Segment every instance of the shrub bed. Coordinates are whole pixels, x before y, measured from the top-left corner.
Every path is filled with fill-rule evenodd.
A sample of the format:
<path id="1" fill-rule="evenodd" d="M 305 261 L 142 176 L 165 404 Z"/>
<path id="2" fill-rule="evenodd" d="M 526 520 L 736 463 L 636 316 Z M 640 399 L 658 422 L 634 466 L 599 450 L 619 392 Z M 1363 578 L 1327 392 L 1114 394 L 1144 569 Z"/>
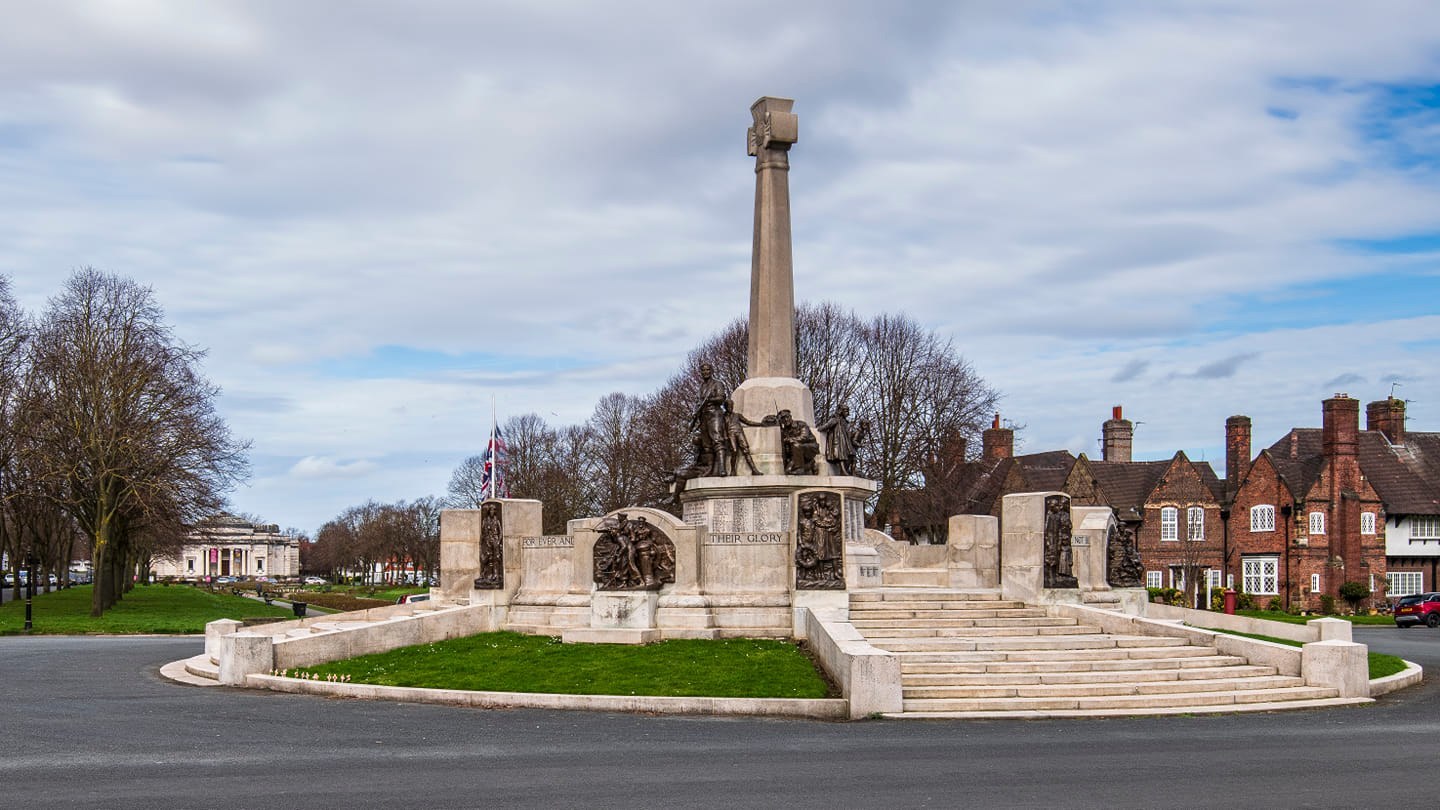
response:
<path id="1" fill-rule="evenodd" d="M 296 592 L 287 597 L 292 600 L 305 602 L 309 604 L 340 611 L 353 611 L 386 606 L 394 603 L 386 600 L 359 597 L 338 593 Z"/>

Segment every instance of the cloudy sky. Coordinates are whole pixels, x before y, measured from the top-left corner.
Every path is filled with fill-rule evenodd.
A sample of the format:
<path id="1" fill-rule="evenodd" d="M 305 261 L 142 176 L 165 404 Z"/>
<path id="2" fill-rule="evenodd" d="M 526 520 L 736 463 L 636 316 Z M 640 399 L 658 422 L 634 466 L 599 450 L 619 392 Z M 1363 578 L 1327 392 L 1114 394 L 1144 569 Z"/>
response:
<path id="1" fill-rule="evenodd" d="M 581 421 L 607 392 L 649 393 L 677 368 L 687 349 L 747 309 L 753 163 L 744 150 L 749 103 L 763 94 L 794 97 L 802 135 L 791 156 L 796 297 L 837 302 L 864 316 L 902 310 L 947 336 L 1003 395 L 1003 417 L 1022 425 L 1021 450 L 1096 451 L 1100 424 L 1117 403 L 1137 422 L 1136 458 L 1166 458 L 1178 449 L 1221 466 L 1224 418 L 1250 414 L 1258 447 L 1320 419 L 1320 400 L 1340 390 L 1367 402 L 1394 391 L 1410 400 L 1411 428 L 1440 431 L 1440 5 L 1432 2 L 770 2 L 200 2 L 151 0 L 15 3 L 0 27 L 0 267 L 23 305 L 38 312 L 73 268 L 90 265 L 152 286 L 181 338 L 209 349 L 205 372 L 225 390 L 220 405 L 237 435 L 253 440 L 251 483 L 233 494 L 235 508 L 310 531 L 352 503 L 442 494 L 454 465 L 483 445 L 493 396 L 503 418 L 530 410 L 557 424 Z"/>

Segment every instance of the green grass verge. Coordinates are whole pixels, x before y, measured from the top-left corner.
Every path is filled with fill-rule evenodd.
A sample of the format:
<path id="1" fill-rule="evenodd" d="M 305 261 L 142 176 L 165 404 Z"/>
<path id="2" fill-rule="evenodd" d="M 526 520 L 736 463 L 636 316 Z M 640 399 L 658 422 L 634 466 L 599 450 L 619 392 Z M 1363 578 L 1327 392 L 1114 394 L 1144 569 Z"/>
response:
<path id="1" fill-rule="evenodd" d="M 1336 618 L 1351 622 L 1358 625 L 1394 625 L 1393 616 L 1385 615 L 1326 616 L 1312 615 L 1304 616 L 1291 614 L 1281 611 L 1255 610 L 1237 610 L 1235 614 L 1249 617 L 1295 624 L 1303 624 L 1318 618 Z"/>
<path id="2" fill-rule="evenodd" d="M 1406 669 L 1404 660 L 1396 656 L 1374 652 L 1368 652 L 1368 661 L 1369 679 L 1373 680 L 1379 678 L 1398 673 Z M 1236 631 L 1214 629 L 1218 632 L 1302 648 L 1302 642 L 1256 634 L 1247 633 Z"/>
<path id="3" fill-rule="evenodd" d="M 136 587 L 99 619 L 89 617 L 92 586 L 82 586 L 35 596 L 32 608 L 33 634 L 173 634 L 202 633 L 206 623 L 219 618 L 281 617 L 293 615 L 289 608 L 234 596 L 227 593 L 213 593 L 183 585 L 151 585 Z M 24 599 L 4 604 L 0 609 L 0 635 L 23 634 Z"/>
<path id="4" fill-rule="evenodd" d="M 772 698 L 825 698 L 833 692 L 807 655 L 793 643 L 775 640 L 738 639 L 718 640 L 672 640 L 644 646 L 597 644 L 564 644 L 555 638 L 495 632 L 333 662 L 303 670 L 314 675 L 349 675 L 352 681 L 383 685 L 489 691 L 563 693 L 572 694 Z"/>

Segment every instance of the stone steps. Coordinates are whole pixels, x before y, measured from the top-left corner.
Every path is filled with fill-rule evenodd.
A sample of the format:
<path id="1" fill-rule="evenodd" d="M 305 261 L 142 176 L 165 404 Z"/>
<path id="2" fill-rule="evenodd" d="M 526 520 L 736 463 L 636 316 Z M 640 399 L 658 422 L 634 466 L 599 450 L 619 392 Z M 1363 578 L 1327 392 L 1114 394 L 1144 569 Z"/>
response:
<path id="1" fill-rule="evenodd" d="M 1334 689 L 1297 686 L 1285 688 L 1263 688 L 1252 690 L 1207 691 L 1163 694 L 1140 694 L 1084 696 L 905 699 L 902 704 L 903 712 L 994 712 L 1117 709 L 1181 708 L 1206 706 L 1216 707 L 1250 703 L 1265 703 L 1278 704 L 1285 701 L 1330 699 L 1336 697 Z"/>
<path id="2" fill-rule="evenodd" d="M 993 603 L 985 603 L 985 608 L 963 608 L 963 614 L 956 613 L 959 609 L 948 609 L 920 610 L 881 608 L 868 608 L 852 607 L 850 615 L 852 620 L 863 619 L 868 621 L 930 619 L 965 620 L 1046 618 L 1049 614 L 1042 608 L 1008 607 L 990 607 Z"/>
<path id="3" fill-rule="evenodd" d="M 916 587 L 932 587 L 941 588 L 949 584 L 949 570 L 942 568 L 936 569 L 891 567 L 880 572 L 883 586 Z"/>
<path id="4" fill-rule="evenodd" d="M 880 587 L 850 593 L 850 603 L 852 608 L 857 605 L 872 602 L 907 602 L 945 600 L 978 601 L 1004 601 L 999 590 L 983 589 L 915 588 L 894 588 Z"/>
<path id="5" fill-rule="evenodd" d="M 1188 681 L 1138 681 L 1126 680 L 1102 683 L 1067 683 L 917 686 L 905 685 L 903 691 L 904 699 L 959 699 L 1097 697 L 1137 695 L 1163 695 L 1286 689 L 1305 686 L 1303 679 L 1291 676 L 1265 676 L 1248 675 Z"/>
<path id="6" fill-rule="evenodd" d="M 872 645 L 895 654 L 900 660 L 903 711 L 891 716 L 973 718 L 1089 716 L 1145 714 L 1235 712 L 1265 705 L 1268 710 L 1361 702 L 1337 699 L 1335 690 L 1307 686 L 1302 678 L 1279 674 L 1275 667 L 1251 664 L 1241 656 L 1222 655 L 1212 646 L 1195 645 L 1180 637 L 1110 634 L 1067 617 L 1051 616 L 1045 608 L 999 599 L 999 593 L 938 588 L 888 589 L 850 594 L 851 625 Z"/>
<path id="7" fill-rule="evenodd" d="M 1006 638 L 1015 639 L 1048 636 L 1094 636 L 1096 628 L 1077 625 L 1056 625 L 1048 624 L 1020 627 L 1013 627 L 941 626 L 937 627 L 927 626 L 899 627 L 889 624 L 878 627 L 864 627 L 856 625 L 861 632 L 872 631 L 879 637 L 890 639 L 937 638 L 961 638 L 968 639 L 991 638 Z"/>
<path id="8" fill-rule="evenodd" d="M 1250 677 L 1273 676 L 1277 674 L 1275 668 L 1256 665 L 1242 665 L 1179 669 L 1149 669 L 1098 671 L 1078 671 L 1027 673 L 985 671 L 981 672 L 905 673 L 903 682 L 906 687 L 979 686 L 1009 686 L 1114 683 L 1128 683 L 1200 681 L 1226 677 Z"/>
<path id="9" fill-rule="evenodd" d="M 1315 699 L 1287 699 L 1261 702 L 1206 704 L 1181 706 L 1158 705 L 1143 707 L 1066 709 L 987 709 L 967 711 L 908 710 L 898 713 L 883 713 L 883 717 L 895 719 L 972 720 L 1022 720 L 1157 716 L 1249 713 L 1345 707 L 1371 703 L 1370 698 L 1344 698 L 1332 697 Z"/>
<path id="10" fill-rule="evenodd" d="M 972 654 L 987 657 L 982 659 L 935 662 L 914 661 L 902 657 L 902 675 L 986 674 L 1016 676 L 1034 675 L 1038 676 L 1069 673 L 1142 673 L 1150 671 L 1173 671 L 1178 678 L 1181 670 L 1200 669 L 1247 665 L 1246 659 L 1235 656 L 1197 656 L 1186 658 L 1161 658 L 1141 659 L 1129 658 L 1071 661 L 1065 660 L 1040 662 L 1007 660 L 1003 653 L 988 652 Z"/>

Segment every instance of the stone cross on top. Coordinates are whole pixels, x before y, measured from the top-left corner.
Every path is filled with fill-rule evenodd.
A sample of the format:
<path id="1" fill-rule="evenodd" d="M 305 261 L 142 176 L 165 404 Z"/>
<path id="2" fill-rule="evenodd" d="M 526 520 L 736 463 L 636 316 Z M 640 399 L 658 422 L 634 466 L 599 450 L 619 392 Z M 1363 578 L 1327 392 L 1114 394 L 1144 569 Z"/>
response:
<path id="1" fill-rule="evenodd" d="M 794 303 L 788 175 L 788 150 L 798 139 L 798 118 L 791 111 L 794 100 L 763 96 L 750 107 L 754 122 L 748 131 L 748 154 L 756 157 L 756 182 L 748 350 L 748 376 L 795 378 Z"/>
<path id="2" fill-rule="evenodd" d="M 734 393 L 735 410 L 755 420 L 788 409 L 794 418 L 813 424 L 813 395 L 796 377 L 796 358 L 788 151 L 798 139 L 798 118 L 792 111 L 794 101 L 786 98 L 762 97 L 751 106 L 753 124 L 747 132 L 748 153 L 756 158 L 756 181 L 747 361 L 748 377 Z"/>

